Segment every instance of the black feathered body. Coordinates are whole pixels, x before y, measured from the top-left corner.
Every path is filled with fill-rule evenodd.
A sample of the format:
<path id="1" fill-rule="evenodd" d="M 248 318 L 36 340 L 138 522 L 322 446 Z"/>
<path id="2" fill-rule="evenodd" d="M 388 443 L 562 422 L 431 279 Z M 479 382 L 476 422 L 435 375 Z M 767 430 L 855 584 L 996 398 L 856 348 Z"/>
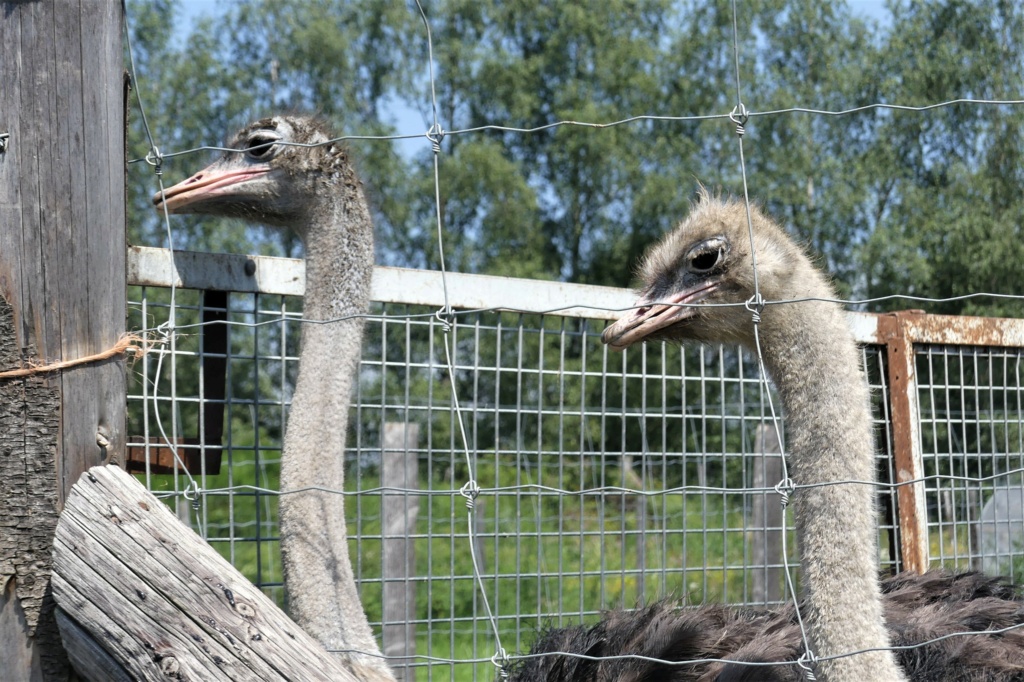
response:
<path id="1" fill-rule="evenodd" d="M 521 661 L 511 677 L 515 682 L 799 682 L 806 679 L 797 662 L 805 648 L 793 606 L 767 611 L 712 604 L 682 608 L 666 600 L 632 611 L 612 611 L 596 624 L 549 630 L 536 643 L 529 654 L 551 654 Z M 909 679 L 915 682 L 1024 682 L 1024 627 L 1004 633 L 959 636 L 932 642 L 945 635 L 963 632 L 981 633 L 1024 624 L 1024 603 L 1020 591 L 1003 580 L 972 572 L 954 573 L 936 570 L 924 574 L 902 573 L 881 582 L 886 622 L 898 662 Z M 728 661 L 763 664 L 784 661 L 785 665 L 745 665 Z M 672 665 L 659 662 L 707 661 L 693 664 Z M 580 654 L 589 658 L 560 655 L 552 652 Z M 636 655 L 658 660 L 636 659 Z"/>

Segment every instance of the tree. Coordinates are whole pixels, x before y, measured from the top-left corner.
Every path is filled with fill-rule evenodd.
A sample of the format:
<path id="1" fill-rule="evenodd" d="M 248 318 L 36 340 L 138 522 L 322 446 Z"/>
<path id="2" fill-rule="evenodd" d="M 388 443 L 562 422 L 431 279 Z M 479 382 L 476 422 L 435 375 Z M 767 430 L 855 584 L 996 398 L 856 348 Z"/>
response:
<path id="1" fill-rule="evenodd" d="M 893 113 L 880 117 L 872 152 L 889 170 L 875 182 L 886 200 L 860 258 L 870 296 L 906 293 L 940 298 L 984 291 L 1021 294 L 1024 290 L 1015 266 L 1022 256 L 1020 182 L 1021 122 L 1004 107 L 959 104 L 921 115 Z M 1024 11 L 1015 3 L 992 1 L 970 3 L 952 0 L 945 2 L 902 2 L 893 4 L 894 29 L 874 68 L 876 77 L 884 86 L 886 101 L 922 105 L 959 98 L 1000 99 L 1018 98 L 1024 84 L 1024 49 L 1016 38 L 1024 27 Z M 1020 301 L 979 298 L 933 306 L 935 312 L 1016 315 L 1024 313 Z M 897 301 L 884 307 L 907 307 Z"/>

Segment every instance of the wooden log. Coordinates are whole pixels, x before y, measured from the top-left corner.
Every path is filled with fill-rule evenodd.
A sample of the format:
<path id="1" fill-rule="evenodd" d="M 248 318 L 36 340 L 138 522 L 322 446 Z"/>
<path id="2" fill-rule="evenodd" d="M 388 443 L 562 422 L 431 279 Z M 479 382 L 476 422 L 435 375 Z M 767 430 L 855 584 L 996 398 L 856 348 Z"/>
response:
<path id="1" fill-rule="evenodd" d="M 116 674 L 106 672 L 93 679 L 183 680 L 204 681 L 328 680 L 350 682 L 357 678 L 290 620 L 280 609 L 131 476 L 114 466 L 97 466 L 86 472 L 71 490 L 55 536 L 52 587 L 55 600 L 68 620 L 60 628 L 69 655 L 77 671 L 110 670 L 112 660 L 117 664 Z"/>

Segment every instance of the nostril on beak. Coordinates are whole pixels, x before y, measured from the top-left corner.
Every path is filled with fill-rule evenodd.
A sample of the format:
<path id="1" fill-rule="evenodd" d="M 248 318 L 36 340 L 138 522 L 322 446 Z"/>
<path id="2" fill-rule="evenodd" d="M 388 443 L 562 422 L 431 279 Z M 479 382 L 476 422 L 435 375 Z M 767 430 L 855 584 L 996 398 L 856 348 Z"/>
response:
<path id="1" fill-rule="evenodd" d="M 188 183 L 191 184 L 199 181 L 203 179 L 204 175 L 200 173 L 194 176 L 188 180 Z"/>
<path id="2" fill-rule="evenodd" d="M 645 306 L 640 308 L 635 311 L 635 317 L 639 317 L 645 315 L 652 308 L 649 306 Z"/>

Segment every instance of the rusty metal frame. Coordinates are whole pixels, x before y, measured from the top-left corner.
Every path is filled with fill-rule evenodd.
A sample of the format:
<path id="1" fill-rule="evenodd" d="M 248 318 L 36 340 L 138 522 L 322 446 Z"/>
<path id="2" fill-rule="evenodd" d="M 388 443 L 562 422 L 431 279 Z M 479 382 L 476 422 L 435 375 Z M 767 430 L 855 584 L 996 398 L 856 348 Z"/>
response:
<path id="1" fill-rule="evenodd" d="M 914 337 L 908 333 L 909 317 L 917 315 L 919 311 L 902 311 L 878 317 L 879 340 L 885 343 L 889 389 L 890 413 L 892 417 L 893 465 L 897 484 L 901 484 L 896 490 L 898 520 L 900 532 L 900 552 L 904 569 L 922 573 L 929 567 L 929 542 L 923 477 L 924 469 L 921 442 Z"/>
<path id="2" fill-rule="evenodd" d="M 1024 347 L 1024 320 L 965 316 L 932 315 L 920 310 L 909 310 L 886 314 L 854 313 L 850 319 L 859 342 L 884 346 L 886 350 L 893 446 L 894 468 L 896 476 L 898 517 L 903 568 L 921 573 L 929 569 L 930 559 L 927 512 L 925 504 L 924 462 L 922 454 L 915 351 L 916 345 L 943 345 L 985 347 Z"/>

